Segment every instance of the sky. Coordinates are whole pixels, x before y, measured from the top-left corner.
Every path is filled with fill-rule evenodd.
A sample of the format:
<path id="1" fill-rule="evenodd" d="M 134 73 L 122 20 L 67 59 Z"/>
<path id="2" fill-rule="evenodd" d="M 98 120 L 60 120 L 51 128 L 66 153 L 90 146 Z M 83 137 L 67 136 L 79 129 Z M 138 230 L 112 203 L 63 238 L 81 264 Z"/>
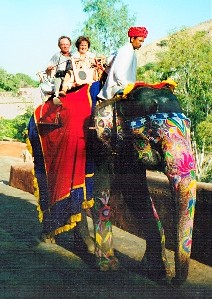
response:
<path id="1" fill-rule="evenodd" d="M 36 73 L 45 69 L 52 55 L 59 51 L 57 44 L 58 37 L 62 35 L 67 35 L 72 38 L 74 31 L 78 28 L 82 27 L 82 23 L 86 20 L 87 16 L 83 11 L 81 0 L 0 0 L 0 25 L 1 31 L 0 60 L 0 67 L 9 73 L 13 74 L 18 73 L 24 73 L 34 79 L 38 79 Z M 136 18 L 135 25 L 140 26 L 144 26 L 148 29 L 149 33 L 144 45 L 155 41 L 166 36 L 173 31 L 182 29 L 184 27 L 191 27 L 212 19 L 212 0 L 177 0 L 173 1 L 167 0 L 122 0 L 128 7 L 129 16 L 135 15 Z"/>

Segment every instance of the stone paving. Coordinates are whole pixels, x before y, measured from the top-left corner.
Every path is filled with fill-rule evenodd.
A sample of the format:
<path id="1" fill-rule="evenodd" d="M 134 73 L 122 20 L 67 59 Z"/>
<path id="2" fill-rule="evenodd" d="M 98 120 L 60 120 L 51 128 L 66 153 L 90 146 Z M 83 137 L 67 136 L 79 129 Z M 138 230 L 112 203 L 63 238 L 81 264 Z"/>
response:
<path id="1" fill-rule="evenodd" d="M 182 299 L 186 298 L 195 299 L 207 299 L 212 298 L 212 268 L 191 259 L 188 281 L 179 288 L 173 288 L 170 284 L 160 285 L 144 277 L 138 272 L 139 262 L 142 258 L 145 250 L 145 241 L 116 227 L 113 227 L 114 237 L 114 246 L 121 265 L 120 270 L 112 272 L 100 272 L 96 269 L 94 256 L 87 253 L 83 248 L 74 246 L 73 232 L 66 233 L 57 240 L 57 244 L 47 244 L 40 242 L 39 238 L 41 227 L 37 219 L 36 200 L 33 195 L 18 189 L 9 186 L 9 178 L 10 168 L 14 163 L 19 162 L 21 158 L 15 157 L 0 156 L 0 272 L 0 299 L 12 298 L 33 299 L 91 299 L 120 299 L 142 299 L 151 298 Z M 173 262 L 173 252 L 167 251 L 169 259 Z M 90 218 L 88 217 L 91 236 L 93 232 Z"/>

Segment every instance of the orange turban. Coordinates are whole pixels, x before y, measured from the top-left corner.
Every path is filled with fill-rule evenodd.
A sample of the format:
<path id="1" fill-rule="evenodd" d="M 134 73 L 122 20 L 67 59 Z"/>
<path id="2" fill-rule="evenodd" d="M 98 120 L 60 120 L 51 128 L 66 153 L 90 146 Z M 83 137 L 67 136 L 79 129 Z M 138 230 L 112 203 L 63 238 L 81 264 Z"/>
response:
<path id="1" fill-rule="evenodd" d="M 128 36 L 131 37 L 142 37 L 146 38 L 148 33 L 147 29 L 144 27 L 133 27 L 129 28 L 128 32 Z"/>

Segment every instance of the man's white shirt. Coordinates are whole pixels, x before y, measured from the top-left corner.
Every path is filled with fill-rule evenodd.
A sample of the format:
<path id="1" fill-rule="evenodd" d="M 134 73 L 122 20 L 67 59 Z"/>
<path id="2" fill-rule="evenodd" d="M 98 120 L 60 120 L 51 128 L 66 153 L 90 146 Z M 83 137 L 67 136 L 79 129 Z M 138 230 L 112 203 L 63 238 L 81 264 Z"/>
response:
<path id="1" fill-rule="evenodd" d="M 136 82 L 137 59 L 135 51 L 131 43 L 127 43 L 127 44 L 120 48 L 117 53 L 115 58 L 109 71 L 107 79 L 103 87 L 100 92 L 99 91 L 98 97 L 104 99 L 112 99 L 115 94 L 118 91 L 125 88 L 127 84 Z"/>

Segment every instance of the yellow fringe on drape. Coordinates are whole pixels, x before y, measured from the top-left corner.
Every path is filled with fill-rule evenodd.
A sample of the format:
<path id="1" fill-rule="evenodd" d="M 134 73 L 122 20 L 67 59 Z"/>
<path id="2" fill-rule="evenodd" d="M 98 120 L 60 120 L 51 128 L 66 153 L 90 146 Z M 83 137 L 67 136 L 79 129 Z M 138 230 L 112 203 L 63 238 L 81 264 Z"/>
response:
<path id="1" fill-rule="evenodd" d="M 37 206 L 38 216 L 39 222 L 42 223 L 43 219 L 43 213 L 41 209 L 39 203 Z"/>
<path id="2" fill-rule="evenodd" d="M 70 224 L 67 224 L 62 227 L 59 228 L 54 231 L 54 234 L 57 235 L 61 233 L 66 232 L 74 228 L 77 224 L 77 222 L 80 222 L 82 218 L 82 217 L 81 213 L 78 214 L 74 215 L 73 214 L 70 218 L 68 222 L 70 222 Z"/>
<path id="3" fill-rule="evenodd" d="M 88 209 L 93 207 L 94 205 L 94 199 L 93 198 L 89 200 L 84 200 L 82 204 L 82 208 L 84 209 Z"/>
<path id="4" fill-rule="evenodd" d="M 33 181 L 34 195 L 38 200 L 39 198 L 39 186 L 38 188 L 37 178 L 35 176 L 34 167 L 32 170 L 33 177 Z M 33 156 L 33 153 L 31 144 L 29 138 L 27 138 L 26 141 L 27 148 L 30 154 Z"/>

